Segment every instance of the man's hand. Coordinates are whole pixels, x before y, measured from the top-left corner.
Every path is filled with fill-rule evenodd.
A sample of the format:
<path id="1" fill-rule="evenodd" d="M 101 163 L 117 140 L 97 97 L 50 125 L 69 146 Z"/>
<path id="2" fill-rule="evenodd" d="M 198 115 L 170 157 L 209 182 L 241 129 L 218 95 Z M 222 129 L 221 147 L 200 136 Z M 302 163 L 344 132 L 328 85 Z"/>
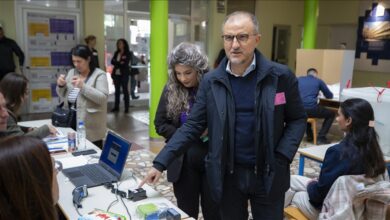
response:
<path id="1" fill-rule="evenodd" d="M 138 187 L 140 188 L 141 187 L 146 183 L 152 184 L 156 184 L 160 177 L 161 177 L 162 174 L 163 173 L 153 167 L 149 170 L 149 171 L 147 175 L 141 182 Z"/>
<path id="2" fill-rule="evenodd" d="M 200 138 L 202 138 L 208 136 L 208 129 L 206 129 L 202 134 Z"/>

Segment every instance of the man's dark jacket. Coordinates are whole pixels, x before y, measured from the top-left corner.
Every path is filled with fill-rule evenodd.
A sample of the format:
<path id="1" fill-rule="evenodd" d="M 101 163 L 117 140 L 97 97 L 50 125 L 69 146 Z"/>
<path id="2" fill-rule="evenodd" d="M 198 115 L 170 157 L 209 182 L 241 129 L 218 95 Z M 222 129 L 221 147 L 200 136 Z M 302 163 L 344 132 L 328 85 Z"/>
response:
<path id="1" fill-rule="evenodd" d="M 306 115 L 300 97 L 296 78 L 287 67 L 267 60 L 260 52 L 256 50 L 256 70 L 257 78 L 255 98 L 255 116 L 256 120 L 255 131 L 256 166 L 255 171 L 259 179 L 263 184 L 268 197 L 278 199 L 290 186 L 290 173 L 289 166 L 298 148 L 306 127 Z M 178 129 L 170 140 L 154 160 L 154 167 L 162 172 L 173 160 L 185 151 L 189 143 L 197 140 L 204 130 L 208 127 L 209 149 L 205 161 L 206 172 L 212 195 L 216 202 L 220 202 L 223 190 L 224 175 L 228 172 L 234 172 L 234 144 L 235 110 L 231 87 L 226 70 L 227 60 L 226 57 L 217 69 L 205 75 L 200 85 L 195 102 L 188 120 Z M 259 194 L 262 187 L 258 187 Z"/>
<path id="2" fill-rule="evenodd" d="M 1 80 L 2 76 L 9 72 L 14 72 L 15 70 L 15 66 L 13 58 L 13 53 L 14 53 L 18 56 L 19 60 L 19 64 L 22 65 L 24 64 L 24 54 L 20 48 L 15 41 L 4 36 L 0 41 L 0 76 L 1 74 L 0 78 Z"/>

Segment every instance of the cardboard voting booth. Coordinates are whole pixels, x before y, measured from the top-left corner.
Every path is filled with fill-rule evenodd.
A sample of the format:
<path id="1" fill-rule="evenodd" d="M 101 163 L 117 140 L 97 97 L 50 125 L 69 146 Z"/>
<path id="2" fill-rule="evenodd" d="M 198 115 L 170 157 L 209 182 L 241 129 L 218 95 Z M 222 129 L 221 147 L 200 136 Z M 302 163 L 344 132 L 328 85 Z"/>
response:
<path id="1" fill-rule="evenodd" d="M 374 111 L 375 123 L 375 129 L 379 137 L 379 143 L 383 153 L 387 156 L 390 156 L 390 119 L 389 115 L 390 105 L 390 89 L 386 88 L 376 87 L 363 87 L 361 88 L 354 88 L 344 89 L 341 94 L 341 101 L 351 98 L 361 98 L 369 101 L 372 106 Z"/>
<path id="2" fill-rule="evenodd" d="M 306 76 L 308 68 L 316 68 L 318 71 L 318 77 L 323 80 L 326 84 L 330 85 L 338 83 L 340 85 L 337 92 L 332 91 L 337 98 L 343 88 L 348 88 L 352 86 L 352 81 L 354 62 L 355 50 L 343 50 L 321 49 L 297 49 L 297 55 L 296 76 Z"/>

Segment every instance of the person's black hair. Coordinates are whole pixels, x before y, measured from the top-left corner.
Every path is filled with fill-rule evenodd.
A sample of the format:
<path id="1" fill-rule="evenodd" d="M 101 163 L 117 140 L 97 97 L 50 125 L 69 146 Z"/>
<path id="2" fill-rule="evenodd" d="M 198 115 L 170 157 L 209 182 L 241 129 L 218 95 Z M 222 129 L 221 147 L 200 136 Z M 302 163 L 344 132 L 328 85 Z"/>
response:
<path id="1" fill-rule="evenodd" d="M 90 73 L 93 73 L 96 68 L 96 66 L 94 62 L 92 62 L 92 53 L 88 47 L 89 46 L 83 45 L 78 45 L 73 48 L 72 47 L 71 54 L 73 56 L 77 56 L 82 58 L 86 60 L 89 60 L 89 65 Z"/>
<path id="2" fill-rule="evenodd" d="M 313 68 L 309 68 L 307 71 L 307 75 L 311 74 L 312 71 L 316 72 L 317 73 L 318 73 L 317 69 Z"/>
<path id="3" fill-rule="evenodd" d="M 119 49 L 118 45 L 120 41 L 122 41 L 124 45 L 124 52 L 125 54 L 130 53 L 129 45 L 127 41 L 125 39 L 121 38 L 119 39 L 118 39 L 116 43 L 116 48 L 118 52 L 119 50 Z"/>
<path id="4" fill-rule="evenodd" d="M 340 110 L 346 119 L 351 118 L 351 124 L 345 138 L 347 142 L 352 144 L 357 147 L 359 153 L 364 160 L 358 163 L 362 163 L 365 169 L 365 175 L 370 178 L 375 177 L 382 174 L 386 171 L 386 166 L 384 160 L 383 154 L 380 148 L 378 141 L 378 137 L 376 132 L 370 121 L 374 121 L 374 112 L 369 102 L 363 99 L 357 98 L 353 98 L 342 102 L 340 106 Z"/>
<path id="5" fill-rule="evenodd" d="M 214 68 L 218 67 L 219 63 L 220 64 L 223 59 L 224 58 L 226 57 L 226 53 L 224 49 L 222 48 L 219 52 L 219 53 L 216 59 L 214 64 Z"/>

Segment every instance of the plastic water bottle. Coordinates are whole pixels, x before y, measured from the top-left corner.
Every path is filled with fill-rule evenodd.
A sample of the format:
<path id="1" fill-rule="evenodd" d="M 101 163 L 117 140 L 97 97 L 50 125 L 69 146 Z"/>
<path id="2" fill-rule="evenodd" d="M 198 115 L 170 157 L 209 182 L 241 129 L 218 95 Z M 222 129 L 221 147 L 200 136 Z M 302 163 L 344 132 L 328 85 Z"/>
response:
<path id="1" fill-rule="evenodd" d="M 84 123 L 85 122 L 81 121 L 78 124 L 77 130 L 77 134 L 78 150 L 85 150 L 86 148 L 86 133 Z"/>

